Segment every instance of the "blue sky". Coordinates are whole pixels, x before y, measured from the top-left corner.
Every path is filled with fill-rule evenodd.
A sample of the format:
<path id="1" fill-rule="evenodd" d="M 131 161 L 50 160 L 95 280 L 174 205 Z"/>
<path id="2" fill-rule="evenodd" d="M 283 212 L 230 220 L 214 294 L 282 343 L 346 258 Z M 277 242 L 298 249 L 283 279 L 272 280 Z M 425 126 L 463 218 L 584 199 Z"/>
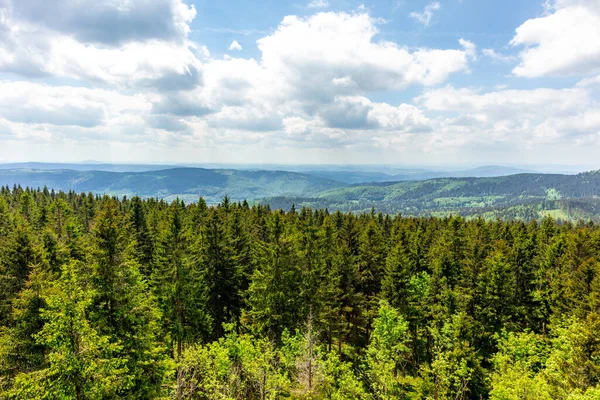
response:
<path id="1" fill-rule="evenodd" d="M 57 0 L 49 4 L 35 0 L 0 0 L 0 161 L 79 161 L 88 159 L 115 162 L 256 163 L 318 163 L 423 165 L 546 164 L 600 167 L 596 156 L 600 141 L 600 0 L 497 1 L 493 0 L 385 1 L 307 0 L 302 1 L 106 0 Z"/>

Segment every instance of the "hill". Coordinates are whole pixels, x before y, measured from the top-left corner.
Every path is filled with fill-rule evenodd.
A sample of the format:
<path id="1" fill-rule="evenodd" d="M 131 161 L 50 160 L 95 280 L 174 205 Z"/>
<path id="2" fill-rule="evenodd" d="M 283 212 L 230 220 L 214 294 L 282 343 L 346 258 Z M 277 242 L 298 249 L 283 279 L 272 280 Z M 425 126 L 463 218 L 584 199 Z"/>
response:
<path id="1" fill-rule="evenodd" d="M 96 171 L 125 172 L 135 172 L 154 171 L 175 168 L 177 167 L 173 165 L 151 164 L 116 164 L 102 163 L 89 160 L 82 163 L 54 163 L 32 162 L 8 163 L 0 164 L 0 170 L 11 170 L 24 169 L 43 170 L 47 171 L 52 170 Z"/>
<path id="2" fill-rule="evenodd" d="M 377 182 L 415 181 L 449 177 L 494 177 L 511 175 L 523 173 L 533 173 L 534 171 L 510 167 L 498 166 L 484 166 L 476 168 L 463 170 L 439 170 L 411 169 L 391 168 L 380 170 L 350 170 L 326 169 L 308 170 L 304 172 L 312 175 L 350 184 Z"/>
<path id="3" fill-rule="evenodd" d="M 59 190 L 123 196 L 157 197 L 169 201 L 179 198 L 189 202 L 196 201 L 201 195 L 210 204 L 218 203 L 226 194 L 234 201 L 246 200 L 256 203 L 268 204 L 273 208 L 289 209 L 292 205 L 343 211 L 364 212 L 374 208 L 378 211 L 418 216 L 440 216 L 452 214 L 493 218 L 515 218 L 528 220 L 548 215 L 567 220 L 586 219 L 600 220 L 600 171 L 588 172 L 575 175 L 527 173 L 504 176 L 476 178 L 472 177 L 440 178 L 417 181 L 381 182 L 350 184 L 307 173 L 279 171 L 189 168 L 175 168 L 140 172 L 82 171 L 66 169 L 65 170 L 20 169 L 0 169 L 0 186 L 19 184 L 23 187 L 46 187 Z M 499 172 L 495 167 L 485 167 L 480 173 Z M 365 172 L 363 178 L 370 176 Z"/>
<path id="4" fill-rule="evenodd" d="M 393 213 L 400 212 L 410 215 L 436 215 L 454 213 L 469 215 L 504 212 L 511 214 L 510 208 L 536 205 L 542 205 L 544 210 L 550 207 L 558 207 L 569 199 L 585 199 L 585 211 L 582 215 L 595 215 L 596 207 L 594 203 L 600 194 L 600 172 L 596 171 L 572 175 L 550 174 L 520 174 L 500 177 L 478 178 L 443 178 L 420 181 L 388 182 L 355 185 L 323 191 L 314 197 L 292 198 L 270 198 L 263 201 L 277 208 L 289 208 L 292 203 L 298 206 L 357 212 L 370 210 L 373 206 L 380 211 Z"/>
<path id="5" fill-rule="evenodd" d="M 226 194 L 233 200 L 255 199 L 274 196 L 317 195 L 323 191 L 344 185 L 327 179 L 304 174 L 281 171 L 247 171 L 222 169 L 180 168 L 154 171 L 132 172 L 19 169 L 0 170 L 0 185 L 11 186 L 15 184 L 36 188 L 45 186 L 57 190 L 94 193 L 127 196 L 155 197 L 172 200 L 178 197 L 187 201 L 195 201 L 202 195 L 208 203 L 218 203 Z"/>
<path id="6" fill-rule="evenodd" d="M 477 168 L 461 170 L 447 170 L 377 166 L 325 165 L 257 165 L 235 164 L 192 164 L 177 165 L 155 164 L 112 164 L 89 160 L 81 163 L 60 163 L 28 162 L 0 164 L 0 170 L 28 169 L 49 171 L 55 170 L 126 172 L 142 172 L 181 168 L 198 168 L 215 170 L 278 171 L 296 172 L 349 184 L 414 180 L 422 180 L 446 177 L 481 177 L 502 176 L 521 173 L 529 173 L 534 171 L 502 166 L 482 166 Z"/>

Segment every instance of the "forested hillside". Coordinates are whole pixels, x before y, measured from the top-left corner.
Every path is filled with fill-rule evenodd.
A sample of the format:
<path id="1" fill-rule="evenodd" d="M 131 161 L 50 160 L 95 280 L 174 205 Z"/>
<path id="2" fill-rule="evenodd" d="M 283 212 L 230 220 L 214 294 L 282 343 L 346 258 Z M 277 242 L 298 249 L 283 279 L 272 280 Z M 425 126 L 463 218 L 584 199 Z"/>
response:
<path id="1" fill-rule="evenodd" d="M 326 170 L 306 170 L 305 173 L 351 184 L 375 182 L 386 182 L 413 181 L 453 177 L 494 177 L 512 175 L 523 173 L 533 173 L 534 171 L 508 167 L 494 166 L 483 166 L 477 168 L 462 170 L 446 170 L 406 169 L 389 167 L 383 171 L 345 171 L 336 169 Z"/>
<path id="2" fill-rule="evenodd" d="M 0 185 L 7 185 L 11 187 L 15 184 L 25 187 L 49 187 L 60 190 L 123 196 L 155 197 L 168 200 L 183 199 L 196 199 L 200 196 L 204 197 L 209 204 L 218 203 L 225 195 L 237 200 L 262 198 L 272 196 L 315 195 L 321 191 L 344 185 L 327 179 L 299 173 L 280 171 L 265 171 L 189 168 L 172 168 L 155 171 L 130 172 L 55 170 L 22 169 L 0 170 Z"/>
<path id="3" fill-rule="evenodd" d="M 593 224 L 558 224 L 551 219 L 531 223 L 440 218 L 418 218 L 368 213 L 357 215 L 306 209 L 283 212 L 223 199 L 218 206 L 208 207 L 202 199 L 191 202 L 102 197 L 86 194 L 2 188 L 0 196 L 0 399 L 105 399 L 109 398 L 240 399 L 599 399 L 600 390 L 600 228 Z"/>
<path id="4" fill-rule="evenodd" d="M 482 215 L 487 219 L 504 218 L 522 219 L 526 221 L 550 215 L 562 220 L 576 221 L 580 219 L 600 221 L 600 172 L 590 172 L 574 175 L 552 174 L 525 174 L 480 178 L 444 178 L 416 181 L 362 183 L 353 185 L 326 178 L 341 175 L 350 180 L 371 177 L 369 173 L 351 172 L 352 176 L 346 176 L 344 171 L 333 171 L 318 177 L 319 171 L 303 173 L 281 171 L 187 168 L 170 168 L 170 169 L 134 172 L 16 169 L 0 170 L 0 185 L 41 188 L 50 187 L 59 190 L 146 198 L 153 197 L 170 201 L 178 198 L 190 202 L 201 196 L 210 204 L 218 204 L 225 195 L 235 201 L 247 200 L 252 204 L 268 204 L 273 208 L 289 210 L 293 205 L 297 207 L 326 208 L 331 211 L 367 212 L 372 208 L 385 213 L 419 216 L 436 216 L 461 215 L 466 217 Z"/>
<path id="5" fill-rule="evenodd" d="M 575 175 L 551 174 L 520 174 L 507 176 L 486 178 L 444 178 L 421 181 L 388 182 L 353 185 L 348 187 L 336 188 L 320 192 L 317 196 L 287 197 L 276 197 L 263 200 L 263 202 L 277 208 L 289 209 L 293 205 L 347 211 L 368 211 L 373 207 L 384 212 L 393 213 L 401 212 L 410 215 L 435 215 L 455 213 L 466 215 L 480 215 L 496 209 L 502 215 L 501 210 L 520 205 L 539 205 L 544 202 L 565 199 L 585 199 L 589 201 L 600 196 L 600 172 L 594 171 Z M 522 217 L 532 214 L 513 209 L 509 214 L 514 217 Z M 584 210 L 579 216 L 593 217 Z"/>

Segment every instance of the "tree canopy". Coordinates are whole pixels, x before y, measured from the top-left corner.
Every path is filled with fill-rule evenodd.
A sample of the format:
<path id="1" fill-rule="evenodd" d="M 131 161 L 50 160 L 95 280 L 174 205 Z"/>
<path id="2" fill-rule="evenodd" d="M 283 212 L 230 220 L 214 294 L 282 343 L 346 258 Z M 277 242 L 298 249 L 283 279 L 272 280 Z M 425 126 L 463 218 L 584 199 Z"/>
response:
<path id="1" fill-rule="evenodd" d="M 210 399 L 596 399 L 600 397 L 600 227 L 590 223 L 559 223 L 549 218 L 530 222 L 457 218 L 420 218 L 371 212 L 356 214 L 292 207 L 288 212 L 226 199 L 209 207 L 203 199 L 193 202 L 103 196 L 16 188 L 0 188 L 0 398 L 61 399 L 147 398 Z"/>

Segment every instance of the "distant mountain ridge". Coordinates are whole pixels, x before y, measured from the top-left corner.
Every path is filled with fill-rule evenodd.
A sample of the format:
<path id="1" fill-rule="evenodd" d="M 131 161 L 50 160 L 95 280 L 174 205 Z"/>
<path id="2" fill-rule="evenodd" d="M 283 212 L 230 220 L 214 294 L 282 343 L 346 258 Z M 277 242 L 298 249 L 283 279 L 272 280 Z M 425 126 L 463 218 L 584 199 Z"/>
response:
<path id="1" fill-rule="evenodd" d="M 442 178 L 420 181 L 388 182 L 361 184 L 327 190 L 312 198 L 269 198 L 262 201 L 276 208 L 288 208 L 293 204 L 297 207 L 326 208 L 330 210 L 361 212 L 374 208 L 380 211 L 391 213 L 402 213 L 410 215 L 441 215 L 450 213 L 476 215 L 514 207 L 539 205 L 540 210 L 560 205 L 563 200 L 585 199 L 585 210 L 596 210 L 600 204 L 600 170 L 574 175 L 550 174 L 519 174 L 500 177 L 478 178 Z M 582 216 L 600 216 L 595 211 Z"/>
<path id="2" fill-rule="evenodd" d="M 345 183 L 356 184 L 374 182 L 384 182 L 415 181 L 449 177 L 491 177 L 504 176 L 525 173 L 538 173 L 535 171 L 511 167 L 497 166 L 484 166 L 465 170 L 436 171 L 432 170 L 405 170 L 400 173 L 383 172 L 373 171 L 355 171 L 333 170 L 322 170 L 306 171 L 305 173 Z"/>
<path id="3" fill-rule="evenodd" d="M 0 185 L 10 186 L 17 184 L 34 188 L 47 186 L 56 190 L 101 193 L 120 196 L 126 195 L 130 196 L 137 195 L 143 197 L 156 197 L 170 200 L 176 197 L 195 201 L 201 196 L 211 203 L 219 202 L 226 194 L 233 200 L 256 199 L 272 196 L 293 195 L 316 195 L 322 191 L 342 186 L 339 182 L 304 174 L 282 171 L 251 171 L 220 169 L 184 168 L 173 168 L 152 171 L 136 172 L 80 171 L 63 169 L 49 170 L 27 169 L 0 169 Z"/>
<path id="4" fill-rule="evenodd" d="M 178 167 L 174 165 L 150 164 L 112 164 L 99 162 L 90 160 L 83 163 L 54 163 L 32 162 L 25 162 L 0 164 L 0 170 L 22 169 L 45 170 L 63 170 L 86 171 L 98 171 L 121 172 L 138 172 L 153 171 L 176 168 Z"/>
<path id="5" fill-rule="evenodd" d="M 561 216 L 560 208 L 566 208 L 570 216 L 600 217 L 600 171 L 594 171 L 575 175 L 528 173 L 491 177 L 460 177 L 362 183 L 347 183 L 308 173 L 280 171 L 189 168 L 175 168 L 138 172 L 115 172 L 109 171 L 58 169 L 44 170 L 27 168 L 13 169 L 0 169 L 0 185 L 9 186 L 16 184 L 34 188 L 46 186 L 57 190 L 126 196 L 156 197 L 169 201 L 179 198 L 188 202 L 195 201 L 202 195 L 211 205 L 220 202 L 225 195 L 235 201 L 247 200 L 256 203 L 268 204 L 275 208 L 289 209 L 292 205 L 343 211 L 364 212 L 374 208 L 383 212 L 413 215 L 443 215 L 451 213 L 497 216 L 525 215 L 532 219 L 548 211 Z M 475 168 L 481 174 L 512 171 L 502 167 Z M 363 173 L 363 179 L 372 177 L 367 173 Z M 349 171 L 356 174 L 360 171 Z"/>
<path id="6" fill-rule="evenodd" d="M 536 173 L 537 171 L 519 168 L 489 165 L 470 169 L 461 169 L 441 170 L 435 169 L 376 166 L 313 166 L 277 165 L 273 166 L 265 165 L 224 165 L 210 164 L 204 165 L 200 164 L 196 165 L 152 164 L 111 164 L 92 160 L 79 163 L 62 163 L 24 162 L 0 164 L 0 170 L 13 169 L 58 170 L 93 171 L 122 172 L 142 172 L 181 168 L 197 168 L 217 170 L 278 171 L 293 172 L 310 175 L 350 184 L 374 182 L 383 182 L 413 180 L 422 180 L 446 177 L 481 177 L 502 176 L 520 173 Z"/>

